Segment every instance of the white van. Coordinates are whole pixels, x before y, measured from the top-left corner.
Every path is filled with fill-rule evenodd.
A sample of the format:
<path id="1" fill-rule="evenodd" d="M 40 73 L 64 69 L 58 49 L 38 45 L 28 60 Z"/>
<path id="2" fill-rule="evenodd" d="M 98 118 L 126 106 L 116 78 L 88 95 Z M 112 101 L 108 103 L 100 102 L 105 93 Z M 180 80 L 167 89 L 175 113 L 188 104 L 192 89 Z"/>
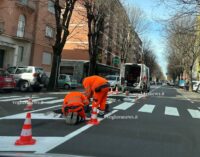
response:
<path id="1" fill-rule="evenodd" d="M 131 92 L 136 91 L 145 92 L 145 91 L 149 92 L 150 90 L 149 72 L 149 68 L 144 64 L 138 64 L 128 63 L 124 63 L 126 64 L 122 65 L 120 72 L 120 78 L 121 86 L 124 92 L 125 91 L 127 90 Z"/>

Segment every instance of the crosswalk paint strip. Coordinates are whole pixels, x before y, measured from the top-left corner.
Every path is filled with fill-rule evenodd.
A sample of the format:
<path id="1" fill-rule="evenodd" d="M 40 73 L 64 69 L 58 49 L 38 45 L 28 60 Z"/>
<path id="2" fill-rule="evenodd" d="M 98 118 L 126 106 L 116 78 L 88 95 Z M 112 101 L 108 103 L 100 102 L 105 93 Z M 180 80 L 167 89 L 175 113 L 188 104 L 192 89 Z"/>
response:
<path id="1" fill-rule="evenodd" d="M 46 98 L 41 98 L 33 99 L 33 102 L 45 100 L 49 100 L 57 98 L 55 97 L 44 97 Z M 27 100 L 25 101 L 21 101 L 23 104 L 23 102 L 27 102 Z"/>
<path id="2" fill-rule="evenodd" d="M 121 104 L 113 108 L 113 109 L 120 110 L 126 110 L 132 106 L 133 105 L 135 104 L 133 103 L 125 102 Z"/>
<path id="3" fill-rule="evenodd" d="M 42 104 L 51 104 L 60 103 L 64 101 L 64 99 L 57 99 L 59 100 L 55 100 L 42 102 Z"/>
<path id="4" fill-rule="evenodd" d="M 166 105 L 165 110 L 165 115 L 175 116 L 179 116 L 179 113 L 176 107 L 167 107 Z"/>
<path id="5" fill-rule="evenodd" d="M 143 106 L 138 110 L 139 112 L 152 113 L 155 107 L 155 105 L 147 104 L 146 104 Z"/>
<path id="6" fill-rule="evenodd" d="M 196 118 L 200 119 L 200 111 L 198 110 L 191 109 L 187 109 L 190 114 L 192 117 L 192 118 Z"/>
<path id="7" fill-rule="evenodd" d="M 12 98 L 16 98 L 21 96 L 7 96 L 5 97 L 0 97 L 0 101 L 2 99 Z"/>
<path id="8" fill-rule="evenodd" d="M 31 119 L 36 119 L 43 120 L 41 119 L 46 120 L 62 120 L 65 118 L 60 118 L 60 115 L 59 114 L 55 114 L 51 113 L 47 115 L 44 114 L 46 113 L 32 113 L 31 115 Z M 5 117 L 2 119 L 25 119 L 26 115 L 26 113 L 20 113 L 22 114 L 18 114 Z"/>
<path id="9" fill-rule="evenodd" d="M 0 100 L 0 102 L 4 102 L 15 101 L 20 100 L 29 99 L 31 97 L 20 97 L 18 98 L 6 99 Z M 31 98 L 35 98 L 37 97 L 33 97 Z"/>

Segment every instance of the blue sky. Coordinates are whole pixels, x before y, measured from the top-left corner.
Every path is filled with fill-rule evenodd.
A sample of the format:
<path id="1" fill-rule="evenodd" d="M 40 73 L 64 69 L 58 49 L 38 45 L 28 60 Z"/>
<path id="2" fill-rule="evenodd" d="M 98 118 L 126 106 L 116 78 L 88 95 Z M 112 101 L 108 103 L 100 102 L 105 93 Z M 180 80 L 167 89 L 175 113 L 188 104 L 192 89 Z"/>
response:
<path id="1" fill-rule="evenodd" d="M 166 74 L 167 70 L 167 63 L 165 53 L 166 40 L 164 38 L 164 26 L 158 21 L 161 19 L 166 19 L 168 16 L 169 11 L 163 6 L 158 5 L 158 0 L 123 0 L 124 2 L 129 4 L 130 5 L 134 5 L 140 8 L 145 12 L 147 20 L 146 18 L 146 20 L 150 22 L 150 26 L 148 31 L 141 37 L 150 39 L 152 43 L 152 48 L 154 51 L 157 57 L 158 64 L 160 65 L 162 69 L 164 74 Z"/>

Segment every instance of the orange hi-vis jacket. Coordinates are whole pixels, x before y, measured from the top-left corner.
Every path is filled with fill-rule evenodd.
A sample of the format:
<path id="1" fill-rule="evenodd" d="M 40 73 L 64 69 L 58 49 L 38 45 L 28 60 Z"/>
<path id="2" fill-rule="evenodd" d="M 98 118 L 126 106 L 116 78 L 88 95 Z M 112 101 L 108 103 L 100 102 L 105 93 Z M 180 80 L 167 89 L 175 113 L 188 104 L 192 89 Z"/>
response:
<path id="1" fill-rule="evenodd" d="M 65 96 L 62 108 L 62 112 L 65 113 L 65 107 L 78 106 L 84 107 L 84 105 L 88 105 L 89 103 L 89 102 L 86 96 L 80 92 L 72 92 L 70 93 Z"/>
<path id="2" fill-rule="evenodd" d="M 89 98 L 91 97 L 92 93 L 94 93 L 96 88 L 101 86 L 102 85 L 106 84 L 108 81 L 105 79 L 99 76 L 93 75 L 95 76 L 90 76 L 85 78 L 83 82 L 83 86 L 85 89 L 85 95 Z"/>

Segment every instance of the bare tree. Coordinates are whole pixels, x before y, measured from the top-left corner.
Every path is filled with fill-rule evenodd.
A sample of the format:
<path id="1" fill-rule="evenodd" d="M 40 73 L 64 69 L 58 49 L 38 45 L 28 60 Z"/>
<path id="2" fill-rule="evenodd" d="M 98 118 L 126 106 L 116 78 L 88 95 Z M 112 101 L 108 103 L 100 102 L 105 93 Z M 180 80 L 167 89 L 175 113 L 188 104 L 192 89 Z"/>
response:
<path id="1" fill-rule="evenodd" d="M 59 71 L 59 67 L 61 59 L 61 54 L 64 46 L 66 42 L 67 38 L 69 34 L 69 27 L 70 21 L 74 7 L 75 4 L 77 0 L 65 0 L 64 9 L 62 9 L 62 1 L 60 0 L 55 0 L 54 5 L 55 12 L 56 30 L 56 39 L 54 45 L 52 46 L 53 48 L 53 58 L 51 72 L 49 84 L 48 89 L 51 90 L 56 88 L 57 86 L 57 82 Z"/>
<path id="2" fill-rule="evenodd" d="M 196 22 L 196 20 L 190 16 L 186 16 L 188 17 L 182 17 L 181 19 L 177 19 L 169 23 L 169 40 L 171 40 L 169 43 L 169 45 L 173 51 L 171 51 L 171 53 L 169 57 L 169 59 L 172 59 L 174 57 L 179 60 L 177 63 L 181 64 L 173 67 L 176 69 L 177 72 L 177 68 L 182 68 L 189 74 L 190 80 L 189 78 L 190 84 L 190 90 L 192 90 L 192 76 L 194 64 L 197 59 L 200 55 L 200 51 L 198 35 L 197 34 L 196 29 L 194 26 Z"/>
<path id="3" fill-rule="evenodd" d="M 88 26 L 88 34 L 89 52 L 90 61 L 89 68 L 89 75 L 92 75 L 96 73 L 95 71 L 96 69 L 97 64 L 96 63 L 98 55 L 98 52 L 99 48 L 98 48 L 100 40 L 102 30 L 104 26 L 104 19 L 106 15 L 106 10 L 109 5 L 109 0 L 108 2 L 103 0 L 94 0 L 96 1 L 90 0 L 84 0 L 83 3 L 83 4 L 85 7 L 87 12 Z"/>

